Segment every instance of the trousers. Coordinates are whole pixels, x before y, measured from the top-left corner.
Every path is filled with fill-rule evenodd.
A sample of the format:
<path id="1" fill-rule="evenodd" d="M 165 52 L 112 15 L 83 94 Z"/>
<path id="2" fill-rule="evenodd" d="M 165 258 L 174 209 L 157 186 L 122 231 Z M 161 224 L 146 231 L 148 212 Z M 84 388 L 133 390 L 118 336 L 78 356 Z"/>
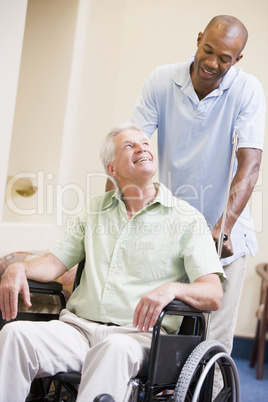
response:
<path id="1" fill-rule="evenodd" d="M 223 297 L 220 308 L 218 310 L 211 313 L 211 320 L 209 332 L 209 339 L 219 340 L 226 348 L 229 354 L 231 354 L 233 344 L 233 340 L 239 307 L 245 275 L 246 267 L 246 256 L 243 256 L 223 268 L 227 278 L 223 283 Z"/>
<path id="2" fill-rule="evenodd" d="M 244 280 L 246 269 L 246 256 L 242 256 L 230 264 L 224 267 L 224 270 L 227 278 L 223 283 L 223 297 L 220 308 L 218 310 L 211 313 L 211 320 L 208 338 L 220 341 L 225 347 L 230 355 L 231 353 L 233 344 L 233 340 L 237 318 Z M 214 386 L 213 397 L 215 397 L 221 388 L 221 379 L 220 370 L 216 367 L 214 379 Z"/>
<path id="3" fill-rule="evenodd" d="M 140 333 L 130 325 L 119 327 L 114 325 L 109 326 L 92 322 L 79 318 L 67 310 L 63 310 L 60 320 L 55 320 L 47 322 L 14 322 L 6 324 L 0 332 L 0 402 L 24 402 L 29 393 L 32 379 L 56 374 L 61 371 L 82 371 L 82 377 L 78 393 L 77 402 L 91 402 L 98 394 L 107 393 L 112 395 L 116 402 L 123 402 L 129 380 L 147 367 L 151 340 L 151 333 Z"/>

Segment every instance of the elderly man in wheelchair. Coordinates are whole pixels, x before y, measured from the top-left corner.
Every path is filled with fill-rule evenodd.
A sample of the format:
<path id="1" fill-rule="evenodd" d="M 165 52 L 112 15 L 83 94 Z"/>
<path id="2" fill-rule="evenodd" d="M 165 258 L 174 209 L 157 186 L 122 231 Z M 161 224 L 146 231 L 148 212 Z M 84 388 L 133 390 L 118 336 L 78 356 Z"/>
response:
<path id="1" fill-rule="evenodd" d="M 29 261 L 10 265 L 3 274 L 0 286 L 0 306 L 4 320 L 8 321 L 16 319 L 18 294 L 22 293 L 26 306 L 31 304 L 28 279 L 45 282 L 53 281 L 85 257 L 85 264 L 80 283 L 69 299 L 66 309 L 62 310 L 59 319 L 46 322 L 15 321 L 4 326 L 0 333 L 0 402 L 24 401 L 28 396 L 33 379 L 56 375 L 60 372 L 81 371 L 81 380 L 76 401 L 112 401 L 121 402 L 125 400 L 130 380 L 147 372 L 152 335 L 152 331 L 163 308 L 177 299 L 201 310 L 215 310 L 219 308 L 222 296 L 221 282 L 224 278 L 224 273 L 218 258 L 211 234 L 202 215 L 185 202 L 177 199 L 161 184 L 153 182 L 157 164 L 154 153 L 147 138 L 137 126 L 127 125 L 115 128 L 106 137 L 101 150 L 101 158 L 107 173 L 116 181 L 118 188 L 89 200 L 81 213 L 74 218 L 55 246 L 44 256 Z M 167 316 L 161 324 L 160 333 L 174 332 L 173 317 Z"/>

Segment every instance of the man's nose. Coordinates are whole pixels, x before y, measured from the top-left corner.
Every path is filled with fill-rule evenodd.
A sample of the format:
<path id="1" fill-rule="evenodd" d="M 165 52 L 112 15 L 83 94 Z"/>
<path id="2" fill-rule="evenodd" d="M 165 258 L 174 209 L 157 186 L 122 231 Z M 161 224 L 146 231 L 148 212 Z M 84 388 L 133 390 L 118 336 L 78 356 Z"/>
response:
<path id="1" fill-rule="evenodd" d="M 141 143 L 137 143 L 136 146 L 136 152 L 138 152 L 139 153 L 144 151 L 145 150 L 145 146 Z"/>
<path id="2" fill-rule="evenodd" d="M 206 61 L 207 66 L 211 68 L 215 68 L 214 69 L 218 68 L 218 59 L 216 55 L 209 55 L 209 56 Z"/>

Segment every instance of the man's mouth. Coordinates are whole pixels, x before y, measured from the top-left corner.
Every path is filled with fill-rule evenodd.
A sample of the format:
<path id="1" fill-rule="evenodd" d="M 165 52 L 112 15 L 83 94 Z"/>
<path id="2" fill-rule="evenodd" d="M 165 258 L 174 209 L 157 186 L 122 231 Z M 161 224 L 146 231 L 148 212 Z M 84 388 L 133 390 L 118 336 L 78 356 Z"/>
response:
<path id="1" fill-rule="evenodd" d="M 150 159 L 145 157 L 143 158 L 142 158 L 134 162 L 134 164 L 143 162 L 151 160 Z"/>
<path id="2" fill-rule="evenodd" d="M 205 69 L 204 67 L 201 67 L 202 71 L 207 75 L 210 75 L 211 76 L 215 74 L 215 73 Z"/>

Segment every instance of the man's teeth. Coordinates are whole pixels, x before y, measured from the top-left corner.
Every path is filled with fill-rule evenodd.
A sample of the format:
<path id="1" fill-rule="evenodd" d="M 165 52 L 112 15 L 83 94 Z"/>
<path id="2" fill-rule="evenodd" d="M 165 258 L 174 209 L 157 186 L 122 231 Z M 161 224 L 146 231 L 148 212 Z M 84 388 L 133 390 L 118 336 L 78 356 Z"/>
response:
<path id="1" fill-rule="evenodd" d="M 137 163 L 145 161 L 149 161 L 149 158 L 142 158 L 138 160 L 134 163 Z"/>
<path id="2" fill-rule="evenodd" d="M 208 74 L 213 75 L 213 73 L 208 71 L 207 70 L 203 68 L 204 72 Z"/>

